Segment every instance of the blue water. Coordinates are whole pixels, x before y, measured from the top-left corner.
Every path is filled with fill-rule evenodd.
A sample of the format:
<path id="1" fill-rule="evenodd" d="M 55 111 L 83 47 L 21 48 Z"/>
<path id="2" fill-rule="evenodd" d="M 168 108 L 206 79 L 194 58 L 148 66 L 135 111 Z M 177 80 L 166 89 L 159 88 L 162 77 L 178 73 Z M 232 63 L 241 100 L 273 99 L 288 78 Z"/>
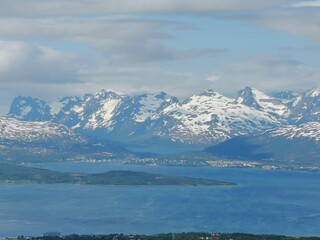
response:
<path id="1" fill-rule="evenodd" d="M 293 235 L 315 235 L 320 236 L 320 173 L 297 172 L 291 171 L 266 171 L 255 169 L 184 168 L 170 167 L 154 167 L 132 166 L 107 163 L 50 163 L 37 165 L 48 169 L 76 172 L 102 172 L 114 169 L 122 169 L 137 170 L 174 175 L 211 178 L 223 181 L 237 182 L 238 186 L 218 187 L 145 187 L 125 186 L 119 187 L 111 186 L 49 185 L 0 185 L 0 236 L 37 235 L 50 231 L 59 231 L 65 234 L 76 233 L 80 234 L 127 233 L 151 233 L 192 231 L 270 233 Z"/>
<path id="2" fill-rule="evenodd" d="M 172 148 L 174 147 L 166 147 L 168 148 L 162 147 L 147 147 L 149 148 L 143 147 L 132 147 L 127 149 L 136 152 L 145 152 L 161 154 L 171 154 L 187 152 L 192 151 L 199 151 L 203 149 L 201 148 L 196 148 L 178 147 Z"/>

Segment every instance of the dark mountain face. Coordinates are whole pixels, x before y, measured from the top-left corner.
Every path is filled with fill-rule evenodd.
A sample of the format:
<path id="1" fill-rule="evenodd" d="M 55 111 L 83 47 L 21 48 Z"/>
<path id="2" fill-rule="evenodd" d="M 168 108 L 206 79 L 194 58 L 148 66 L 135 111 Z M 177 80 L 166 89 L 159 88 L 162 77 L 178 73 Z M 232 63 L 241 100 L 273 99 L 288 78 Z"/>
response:
<path id="1" fill-rule="evenodd" d="M 206 148 L 205 151 L 219 157 L 231 159 L 252 160 L 265 160 L 269 159 L 273 156 L 271 152 L 259 152 L 259 151 L 263 146 L 262 144 L 258 144 L 253 141 L 247 137 L 236 137 L 231 139 L 214 146 Z"/>
<path id="2" fill-rule="evenodd" d="M 290 162 L 294 163 L 315 165 L 320 166 L 320 122 L 310 122 L 296 126 L 290 125 L 271 130 L 259 135 L 253 136 L 236 137 L 211 147 L 206 148 L 204 151 L 225 159 L 242 160 L 270 160 L 282 162 Z"/>
<path id="3" fill-rule="evenodd" d="M 299 94 L 289 91 L 283 91 L 273 94 L 273 97 L 280 99 L 284 101 L 291 101 L 295 99 Z"/>
<path id="4" fill-rule="evenodd" d="M 21 97 L 21 96 L 15 98 L 12 103 L 8 115 L 8 117 L 16 118 L 17 119 L 27 121 L 48 121 L 52 119 L 52 116 L 50 111 L 50 107 L 48 103 L 39 99 L 30 97 Z"/>
<path id="5" fill-rule="evenodd" d="M 245 88 L 245 89 L 239 91 L 238 93 L 237 102 L 238 102 L 247 106 L 252 107 L 259 110 L 262 110 L 262 108 L 257 101 L 253 93 L 253 92 L 252 88 L 246 87 Z"/>

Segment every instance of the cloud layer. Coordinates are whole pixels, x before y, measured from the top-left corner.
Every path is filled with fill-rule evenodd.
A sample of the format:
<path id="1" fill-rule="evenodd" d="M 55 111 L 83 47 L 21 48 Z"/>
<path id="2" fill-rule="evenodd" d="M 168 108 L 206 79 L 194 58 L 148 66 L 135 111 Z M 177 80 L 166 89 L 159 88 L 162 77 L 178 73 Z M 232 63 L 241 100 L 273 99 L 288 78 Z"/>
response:
<path id="1" fill-rule="evenodd" d="M 223 12 L 234 11 L 262 10 L 267 8 L 278 7 L 293 1 L 288 0 L 275 0 L 263 1 L 241 0 L 185 0 L 164 0 L 160 1 L 148 0 L 110 0 L 106 1 L 100 0 L 70 0 L 66 1 L 62 0 L 5 0 L 0 2 L 0 16 L 5 17 L 45 17 L 68 16 L 82 16 L 104 14 L 135 14 L 139 13 L 154 14 L 181 14 L 190 13 L 194 14 Z"/>
<path id="2" fill-rule="evenodd" d="M 289 90 L 297 92 L 310 88 L 319 86 L 320 73 L 320 69 L 306 65 L 304 63 L 291 58 L 287 55 L 276 55 L 271 54 L 267 55 L 255 56 L 244 60 L 232 66 L 228 72 L 223 73 L 224 77 L 216 81 L 216 87 L 227 93 L 231 93 L 237 89 L 241 89 L 244 85 L 255 87 L 271 93 L 277 92 L 280 90 Z"/>
<path id="3" fill-rule="evenodd" d="M 301 39 L 311 43 L 304 48 L 319 48 L 320 40 L 320 1 L 271 0 L 267 1 L 237 0 L 165 0 L 161 1 L 147 0 L 28 0 L 0 0 L 0 114 L 4 114 L 11 99 L 17 95 L 32 95 L 48 99 L 68 95 L 75 95 L 104 88 L 108 88 L 130 93 L 134 92 L 163 90 L 182 98 L 207 88 L 212 88 L 231 95 L 248 84 L 269 92 L 286 89 L 299 90 L 319 86 L 320 78 L 320 64 L 316 61 L 307 61 L 299 54 L 287 53 L 276 51 L 267 54 L 263 51 L 252 54 L 237 55 L 226 43 L 225 47 L 216 47 L 214 36 L 211 40 L 212 44 L 203 45 L 200 39 L 203 33 L 214 30 L 209 25 L 215 20 L 229 22 L 236 21 L 240 25 L 250 25 L 276 33 L 280 32 L 288 34 L 290 38 Z M 189 36 L 187 45 L 181 36 Z M 283 44 L 283 48 L 290 47 Z"/>
<path id="4" fill-rule="evenodd" d="M 79 82 L 79 80 L 77 72 L 81 70 L 81 64 L 76 57 L 44 47 L 33 46 L 22 42 L 4 41 L 0 41 L 0 83 L 15 83 L 19 84 L 24 82 L 28 83 L 32 82 L 61 84 L 73 82 Z"/>

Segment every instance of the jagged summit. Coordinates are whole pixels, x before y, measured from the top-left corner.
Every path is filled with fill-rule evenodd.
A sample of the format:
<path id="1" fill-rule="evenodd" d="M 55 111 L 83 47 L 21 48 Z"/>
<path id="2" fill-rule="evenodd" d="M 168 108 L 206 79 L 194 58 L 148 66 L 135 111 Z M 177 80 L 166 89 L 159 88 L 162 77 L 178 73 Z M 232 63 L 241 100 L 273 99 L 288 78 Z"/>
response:
<path id="1" fill-rule="evenodd" d="M 176 141 L 186 141 L 194 144 L 197 142 L 207 143 L 214 142 L 218 142 L 229 138 L 236 135 L 241 135 L 256 131 L 261 131 L 276 126 L 281 123 L 278 120 L 267 114 L 239 103 L 214 91 L 207 91 L 198 95 L 192 96 L 180 104 L 174 104 L 167 107 L 163 111 L 159 116 L 160 119 L 164 119 L 165 123 L 175 123 L 169 130 L 164 127 L 158 127 L 158 134 L 168 131 L 168 135 Z"/>
<path id="2" fill-rule="evenodd" d="M 246 87 L 242 90 L 238 92 L 238 96 L 236 100 L 236 102 L 243 104 L 247 106 L 252 107 L 258 110 L 266 112 L 274 116 L 278 116 L 280 117 L 285 116 L 289 114 L 289 112 L 288 108 L 284 102 L 277 98 L 269 96 L 266 94 L 254 88 Z"/>
<path id="3" fill-rule="evenodd" d="M 256 95 L 265 96 L 263 93 L 255 89 L 249 87 L 245 87 L 244 89 L 239 91 L 238 94 L 236 101 L 238 103 L 243 104 L 247 106 L 257 108 L 255 109 L 260 109 L 262 108 L 259 104 L 256 99 Z"/>

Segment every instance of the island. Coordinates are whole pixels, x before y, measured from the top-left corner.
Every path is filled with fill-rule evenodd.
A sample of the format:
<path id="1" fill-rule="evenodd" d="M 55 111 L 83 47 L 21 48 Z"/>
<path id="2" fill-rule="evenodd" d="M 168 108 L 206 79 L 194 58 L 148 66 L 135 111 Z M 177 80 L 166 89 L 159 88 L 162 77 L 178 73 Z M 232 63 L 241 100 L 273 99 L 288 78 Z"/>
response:
<path id="1" fill-rule="evenodd" d="M 104 173 L 95 174 L 75 173 L 66 173 L 37 168 L 21 166 L 17 165 L 0 163 L 0 182 L 8 184 L 27 183 L 50 184 L 60 183 L 73 184 L 96 185 L 132 185 L 151 186 L 155 185 L 170 186 L 168 185 L 177 186 L 225 186 L 236 185 L 233 183 L 219 181 L 208 179 L 184 177 L 172 176 L 135 171 L 119 170 L 115 170 Z"/>

